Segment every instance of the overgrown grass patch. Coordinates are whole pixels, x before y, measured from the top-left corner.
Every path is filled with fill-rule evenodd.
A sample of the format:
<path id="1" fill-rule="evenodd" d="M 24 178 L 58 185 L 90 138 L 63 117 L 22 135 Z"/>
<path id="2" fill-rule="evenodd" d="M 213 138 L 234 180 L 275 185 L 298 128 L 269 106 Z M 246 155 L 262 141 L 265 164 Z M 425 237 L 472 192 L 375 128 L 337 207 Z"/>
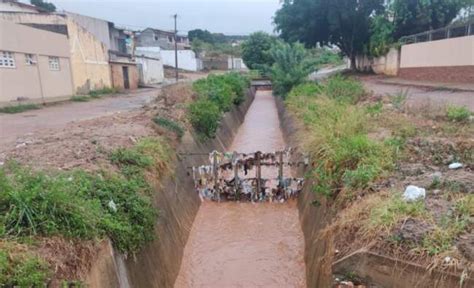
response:
<path id="1" fill-rule="evenodd" d="M 40 109 L 40 106 L 39 106 L 35 104 L 17 104 L 19 105 L 15 105 L 3 107 L 0 108 L 0 113 L 5 113 L 10 114 L 19 113 L 30 110 Z"/>
<path id="2" fill-rule="evenodd" d="M 99 98 L 103 95 L 116 93 L 119 91 L 115 88 L 107 87 L 103 87 L 105 88 L 90 91 L 89 94 L 90 97 L 93 98 Z"/>
<path id="3" fill-rule="evenodd" d="M 446 108 L 446 116 L 449 121 L 456 122 L 467 122 L 471 116 L 471 112 L 470 111 L 467 107 L 463 106 L 460 107 L 451 105 Z"/>
<path id="4" fill-rule="evenodd" d="M 91 97 L 87 95 L 74 95 L 76 96 L 72 96 L 70 100 L 76 102 L 87 102 L 91 100 Z"/>
<path id="5" fill-rule="evenodd" d="M 354 104 L 360 101 L 366 94 L 363 85 L 359 81 L 339 75 L 334 76 L 329 78 L 324 85 L 324 92 L 327 97 L 340 101 L 344 101 L 349 103 Z"/>
<path id="6" fill-rule="evenodd" d="M 102 238 L 107 234 L 119 251 L 126 253 L 134 253 L 155 236 L 153 230 L 156 216 L 156 212 L 151 203 L 151 188 L 146 179 L 145 171 L 153 172 L 154 177 L 159 177 L 170 169 L 171 151 L 167 144 L 160 138 L 144 138 L 131 148 L 117 150 L 111 153 L 111 161 L 121 167 L 121 173 L 99 171 L 94 173 L 81 170 L 66 172 L 49 172 L 35 171 L 11 162 L 4 165 L 0 170 L 0 237 L 16 237 L 36 235 L 45 237 L 56 235 L 70 238 L 85 239 Z"/>
<path id="7" fill-rule="evenodd" d="M 393 164 L 391 148 L 385 144 L 369 139 L 367 135 L 369 124 L 369 118 L 365 108 L 350 104 L 359 100 L 366 93 L 355 88 L 356 96 L 351 96 L 345 87 L 360 87 L 351 80 L 336 77 L 333 83 L 334 87 L 327 89 L 327 83 L 322 86 L 315 84 L 305 84 L 297 87 L 290 92 L 286 101 L 288 107 L 305 125 L 305 134 L 302 140 L 304 149 L 311 154 L 313 159 L 317 159 L 315 166 L 310 175 L 315 180 L 314 191 L 327 197 L 335 197 L 343 190 L 347 192 L 366 189 L 387 171 L 391 169 Z M 332 93 L 337 93 L 337 86 L 341 87 L 341 96 L 325 96 L 328 90 Z"/>
<path id="8" fill-rule="evenodd" d="M 175 133 L 178 137 L 178 138 L 182 138 L 185 132 L 183 127 L 178 123 L 177 122 L 167 118 L 156 116 L 153 120 L 156 124 L 166 129 Z"/>
<path id="9" fill-rule="evenodd" d="M 32 253 L 24 249 L 17 249 L 17 245 L 13 242 L 0 240 L 0 287 L 45 287 L 50 273 L 48 265 L 40 258 Z"/>

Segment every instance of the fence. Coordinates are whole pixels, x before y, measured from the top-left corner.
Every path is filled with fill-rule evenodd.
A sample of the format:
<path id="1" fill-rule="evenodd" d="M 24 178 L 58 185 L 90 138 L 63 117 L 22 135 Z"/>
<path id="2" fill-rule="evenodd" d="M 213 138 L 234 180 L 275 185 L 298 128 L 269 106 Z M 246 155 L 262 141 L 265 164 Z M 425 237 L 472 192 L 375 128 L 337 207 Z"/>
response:
<path id="1" fill-rule="evenodd" d="M 425 42 L 433 41 L 452 38 L 474 35 L 474 21 L 470 21 L 467 23 L 453 25 L 438 29 L 424 32 L 408 36 L 405 36 L 400 39 L 401 44 L 407 44 Z"/>

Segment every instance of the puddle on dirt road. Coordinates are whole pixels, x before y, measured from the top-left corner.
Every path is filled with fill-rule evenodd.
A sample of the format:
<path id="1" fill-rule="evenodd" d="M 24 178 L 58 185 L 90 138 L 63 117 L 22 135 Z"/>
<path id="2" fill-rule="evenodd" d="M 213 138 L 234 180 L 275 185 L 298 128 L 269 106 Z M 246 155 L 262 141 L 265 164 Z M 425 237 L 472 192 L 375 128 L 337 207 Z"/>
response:
<path id="1" fill-rule="evenodd" d="M 180 271 L 175 284 L 175 288 L 196 287 L 216 288 L 239 287 L 305 287 L 304 241 L 299 220 L 296 203 L 237 203 L 231 202 L 223 203 L 205 202 L 201 206 L 194 222 L 184 253 Z M 270 91 L 259 91 L 244 120 L 229 151 L 252 152 L 259 150 L 269 152 L 284 149 L 285 145 L 280 127 L 276 106 Z M 270 173 L 262 168 L 262 175 Z M 272 172 L 274 178 L 276 173 Z"/>

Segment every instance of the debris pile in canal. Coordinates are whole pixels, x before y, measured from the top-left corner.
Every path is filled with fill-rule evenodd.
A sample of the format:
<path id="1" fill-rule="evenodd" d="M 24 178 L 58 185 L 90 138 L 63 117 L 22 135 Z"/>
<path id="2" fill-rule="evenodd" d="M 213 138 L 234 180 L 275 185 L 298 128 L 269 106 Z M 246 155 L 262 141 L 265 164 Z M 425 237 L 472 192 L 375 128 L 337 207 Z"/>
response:
<path id="1" fill-rule="evenodd" d="M 309 157 L 306 155 L 298 154 L 303 161 L 291 161 L 292 157 L 298 153 L 294 150 L 289 148 L 282 151 L 265 153 L 258 151 L 254 153 L 220 152 L 214 151 L 209 154 L 209 164 L 196 167 L 190 167 L 195 185 L 196 190 L 202 201 L 203 199 L 218 201 L 224 200 L 233 201 L 255 201 L 282 202 L 292 199 L 296 199 L 303 188 L 304 178 L 285 177 L 283 171 L 284 167 L 294 167 L 304 165 L 309 165 Z M 275 177 L 262 177 L 262 168 L 278 168 Z M 251 176 L 251 172 L 255 172 L 254 177 Z"/>

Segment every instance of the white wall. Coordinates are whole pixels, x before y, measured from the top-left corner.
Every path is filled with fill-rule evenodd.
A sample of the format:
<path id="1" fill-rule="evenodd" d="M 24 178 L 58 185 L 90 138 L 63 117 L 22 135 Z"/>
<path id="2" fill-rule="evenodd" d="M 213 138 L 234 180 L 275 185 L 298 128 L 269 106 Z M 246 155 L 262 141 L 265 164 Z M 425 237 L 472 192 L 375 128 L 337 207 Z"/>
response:
<path id="1" fill-rule="evenodd" d="M 247 66 L 244 63 L 242 58 L 237 57 L 231 58 L 233 57 L 229 57 L 228 60 L 228 69 L 230 70 L 235 69 L 233 70 L 243 71 L 248 70 Z M 234 65 L 232 65 L 232 60 L 233 58 Z"/>
<path id="2" fill-rule="evenodd" d="M 175 50 L 163 50 L 158 47 L 136 47 L 136 55 L 143 55 L 154 58 L 160 58 L 164 65 L 175 67 Z M 195 53 L 191 50 L 178 50 L 178 67 L 181 69 L 191 71 L 197 71 L 201 70 L 200 60 L 196 58 Z"/>
<path id="3" fill-rule="evenodd" d="M 461 66 L 469 66 L 474 65 L 474 36 L 467 36 L 466 37 L 452 38 L 428 42 L 408 44 L 403 46 L 402 47 L 400 68 L 440 67 Z"/>
<path id="4" fill-rule="evenodd" d="M 192 50 L 178 50 L 178 68 L 185 70 L 192 71 L 198 71 L 199 66 L 198 61 L 195 54 Z M 164 65 L 171 66 L 175 66 L 175 50 L 161 50 L 162 59 Z"/>
<path id="5" fill-rule="evenodd" d="M 164 79 L 164 75 L 163 64 L 161 60 L 157 58 L 152 58 L 140 56 L 136 56 L 136 61 L 138 65 L 139 69 L 139 78 L 141 83 L 146 84 L 155 84 L 162 83 Z"/>

